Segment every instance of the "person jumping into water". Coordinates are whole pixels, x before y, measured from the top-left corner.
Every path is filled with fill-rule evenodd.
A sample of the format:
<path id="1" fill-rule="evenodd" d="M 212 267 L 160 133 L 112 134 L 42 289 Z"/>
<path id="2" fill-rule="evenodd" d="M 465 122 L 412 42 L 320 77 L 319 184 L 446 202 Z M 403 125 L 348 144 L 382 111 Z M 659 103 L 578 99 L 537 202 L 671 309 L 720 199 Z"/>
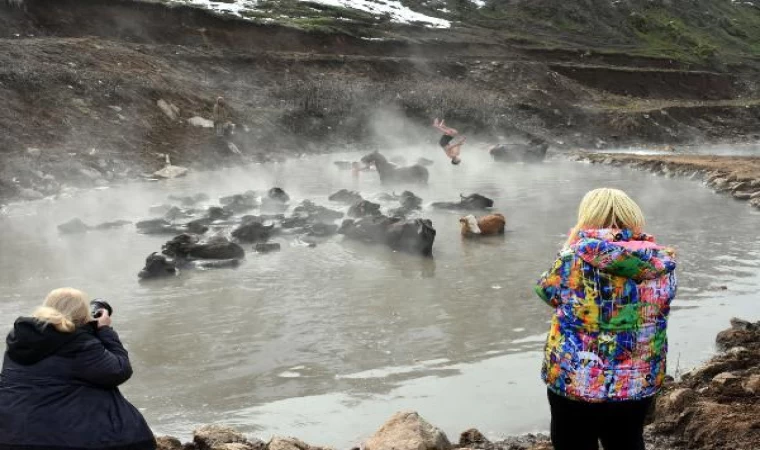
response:
<path id="1" fill-rule="evenodd" d="M 437 129 L 443 133 L 439 143 L 448 157 L 450 158 L 453 165 L 457 165 L 461 163 L 460 153 L 462 146 L 466 140 L 466 137 L 460 135 L 457 130 L 446 126 L 443 120 L 436 118 L 433 123 L 433 127 Z M 461 137 L 455 140 L 459 136 Z"/>

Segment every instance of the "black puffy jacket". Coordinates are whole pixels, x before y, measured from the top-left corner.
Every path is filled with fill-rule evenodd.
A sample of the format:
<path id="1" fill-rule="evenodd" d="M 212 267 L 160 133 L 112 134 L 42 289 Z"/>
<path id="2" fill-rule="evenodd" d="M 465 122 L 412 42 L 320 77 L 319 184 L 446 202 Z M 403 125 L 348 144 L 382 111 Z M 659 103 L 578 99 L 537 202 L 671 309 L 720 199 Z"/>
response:
<path id="1" fill-rule="evenodd" d="M 140 412 L 123 397 L 117 387 L 131 377 L 132 370 L 127 353 L 114 330 L 109 327 L 95 328 L 94 323 L 78 329 L 72 333 L 63 333 L 34 319 L 22 317 L 16 320 L 13 331 L 6 338 L 7 348 L 0 377 L 0 450 L 154 450 L 156 446 L 153 435 Z"/>

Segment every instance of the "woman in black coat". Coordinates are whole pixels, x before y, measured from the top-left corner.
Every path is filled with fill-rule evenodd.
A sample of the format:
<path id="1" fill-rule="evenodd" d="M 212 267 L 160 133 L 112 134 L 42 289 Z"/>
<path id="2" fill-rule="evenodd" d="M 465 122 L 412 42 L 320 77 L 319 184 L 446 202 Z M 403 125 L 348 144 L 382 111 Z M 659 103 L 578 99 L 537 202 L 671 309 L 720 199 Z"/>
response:
<path id="1" fill-rule="evenodd" d="M 65 288 L 52 291 L 31 317 L 18 317 L 6 341 L 7 347 L 0 376 L 0 450 L 154 450 L 156 446 L 153 434 L 139 411 L 124 398 L 117 387 L 131 378 L 132 370 L 127 354 L 116 333 L 110 326 L 111 320 L 107 310 L 96 321 L 92 319 L 85 294 L 75 289 Z"/>

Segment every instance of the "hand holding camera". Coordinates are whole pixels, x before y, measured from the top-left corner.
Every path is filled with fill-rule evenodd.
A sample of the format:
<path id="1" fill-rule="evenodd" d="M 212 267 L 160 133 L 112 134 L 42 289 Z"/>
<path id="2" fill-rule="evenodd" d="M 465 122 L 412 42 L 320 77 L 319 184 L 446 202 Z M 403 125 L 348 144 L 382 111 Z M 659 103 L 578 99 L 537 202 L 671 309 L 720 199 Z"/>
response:
<path id="1" fill-rule="evenodd" d="M 112 322 L 111 317 L 113 310 L 109 303 L 104 300 L 100 299 L 95 299 L 90 302 L 92 316 L 97 322 L 97 327 L 100 328 L 110 326 Z"/>

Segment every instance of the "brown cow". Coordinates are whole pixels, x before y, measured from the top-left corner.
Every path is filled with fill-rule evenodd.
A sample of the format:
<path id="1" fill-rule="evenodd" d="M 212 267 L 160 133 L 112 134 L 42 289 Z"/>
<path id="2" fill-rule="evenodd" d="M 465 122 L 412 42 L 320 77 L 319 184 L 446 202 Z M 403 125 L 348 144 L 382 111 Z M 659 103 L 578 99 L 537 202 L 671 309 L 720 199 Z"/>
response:
<path id="1" fill-rule="evenodd" d="M 506 220 L 502 214 L 497 213 L 487 215 L 477 218 L 473 215 L 468 215 L 460 218 L 462 236 L 487 235 L 504 234 Z"/>

